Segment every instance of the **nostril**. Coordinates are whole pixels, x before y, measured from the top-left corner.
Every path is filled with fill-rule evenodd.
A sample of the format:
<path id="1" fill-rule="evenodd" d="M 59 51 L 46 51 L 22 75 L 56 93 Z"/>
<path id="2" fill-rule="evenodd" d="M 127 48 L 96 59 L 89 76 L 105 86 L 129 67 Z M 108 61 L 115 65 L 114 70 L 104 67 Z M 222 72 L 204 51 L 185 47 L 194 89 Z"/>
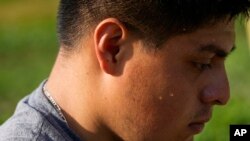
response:
<path id="1" fill-rule="evenodd" d="M 203 103 L 207 103 L 205 104 L 212 103 L 214 102 L 212 92 L 210 88 L 206 88 L 202 90 L 204 91 L 201 92 L 200 98 L 202 102 Z"/>
<path id="2" fill-rule="evenodd" d="M 224 105 L 228 102 L 229 96 L 229 92 L 227 90 L 216 87 L 209 87 L 205 88 L 201 94 L 200 99 L 202 100 L 200 101 L 207 104 L 218 105 Z"/>
<path id="3" fill-rule="evenodd" d="M 219 100 L 215 100 L 213 104 L 214 105 L 226 105 L 224 103 Z"/>
<path id="4" fill-rule="evenodd" d="M 220 105 L 226 105 L 229 100 L 230 96 L 228 91 L 227 93 L 226 90 L 223 95 L 222 93 L 218 100 L 217 99 L 215 104 Z"/>

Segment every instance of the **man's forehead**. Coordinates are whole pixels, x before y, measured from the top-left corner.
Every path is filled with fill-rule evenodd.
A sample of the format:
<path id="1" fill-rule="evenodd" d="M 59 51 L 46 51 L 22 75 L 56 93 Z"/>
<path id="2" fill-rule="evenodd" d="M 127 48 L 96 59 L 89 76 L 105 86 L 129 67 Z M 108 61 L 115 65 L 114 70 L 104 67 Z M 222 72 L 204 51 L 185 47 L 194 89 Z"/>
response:
<path id="1" fill-rule="evenodd" d="M 196 36 L 192 36 L 191 34 L 190 38 L 192 39 L 200 42 L 200 44 L 204 44 L 207 46 L 225 46 L 229 46 L 233 47 L 235 39 L 234 21 L 226 22 L 224 20 L 213 25 L 208 26 L 201 28 L 194 32 Z M 230 52 L 231 49 L 227 51 Z M 221 45 L 216 45 L 219 44 Z"/>
<path id="2" fill-rule="evenodd" d="M 217 22 L 216 22 L 205 25 L 197 30 L 197 32 L 205 32 L 209 34 L 210 32 L 210 34 L 213 33 L 229 33 L 234 32 L 234 27 L 235 21 L 233 20 L 222 20 Z"/>
<path id="3" fill-rule="evenodd" d="M 219 58 L 220 57 L 224 58 L 228 56 L 231 52 L 235 50 L 235 45 L 233 45 L 229 51 L 226 50 L 216 45 L 210 44 L 211 45 L 201 46 L 198 48 L 199 53 L 200 52 L 208 52 L 216 54 Z"/>

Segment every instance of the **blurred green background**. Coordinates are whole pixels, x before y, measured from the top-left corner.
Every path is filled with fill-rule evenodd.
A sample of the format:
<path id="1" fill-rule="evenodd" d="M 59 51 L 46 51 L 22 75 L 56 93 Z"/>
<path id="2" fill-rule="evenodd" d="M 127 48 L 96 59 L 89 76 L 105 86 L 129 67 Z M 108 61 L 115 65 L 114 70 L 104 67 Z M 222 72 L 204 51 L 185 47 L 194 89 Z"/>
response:
<path id="1" fill-rule="evenodd" d="M 58 49 L 58 42 L 56 36 L 56 13 L 58 4 L 58 0 L 0 0 L 0 125 L 13 114 L 16 104 L 21 98 L 30 93 L 38 86 L 41 81 L 47 78 L 56 56 Z M 228 72 L 231 88 L 231 99 L 227 106 L 219 107 L 215 107 L 215 111 L 212 119 L 201 134 L 195 137 L 195 141 L 229 141 L 229 124 L 250 124 L 250 101 L 249 89 L 250 85 L 250 52 L 247 46 L 245 27 L 244 28 L 245 21 L 240 22 L 238 21 L 236 25 L 237 36 L 236 41 L 237 49 L 229 57 L 226 64 Z"/>

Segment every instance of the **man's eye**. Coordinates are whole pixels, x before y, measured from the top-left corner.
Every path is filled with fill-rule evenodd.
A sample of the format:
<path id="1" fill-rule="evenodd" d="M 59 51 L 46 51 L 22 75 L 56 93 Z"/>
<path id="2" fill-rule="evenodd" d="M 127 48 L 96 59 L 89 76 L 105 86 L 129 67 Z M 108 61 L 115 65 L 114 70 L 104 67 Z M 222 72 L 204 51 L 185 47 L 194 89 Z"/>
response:
<path id="1" fill-rule="evenodd" d="M 195 67 L 198 68 L 198 69 L 203 71 L 204 70 L 211 69 L 212 67 L 213 66 L 209 63 L 202 63 L 194 62 Z"/>

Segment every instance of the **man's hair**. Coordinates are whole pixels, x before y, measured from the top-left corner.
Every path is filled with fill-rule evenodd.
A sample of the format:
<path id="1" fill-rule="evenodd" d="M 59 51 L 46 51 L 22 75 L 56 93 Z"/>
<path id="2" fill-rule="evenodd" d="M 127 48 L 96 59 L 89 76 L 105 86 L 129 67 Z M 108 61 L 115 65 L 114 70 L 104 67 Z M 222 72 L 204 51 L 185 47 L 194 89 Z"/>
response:
<path id="1" fill-rule="evenodd" d="M 61 0 L 60 3 L 58 15 L 58 32 L 60 43 L 71 49 L 79 39 L 89 33 L 98 23 L 106 18 L 115 18 L 125 25 L 128 30 L 142 38 L 145 42 L 150 43 L 156 46 L 160 45 L 165 40 L 169 37 L 174 35 L 192 31 L 201 27 L 202 26 L 215 23 L 229 16 L 230 20 L 240 14 L 248 15 L 248 10 L 250 6 L 249 0 Z"/>

